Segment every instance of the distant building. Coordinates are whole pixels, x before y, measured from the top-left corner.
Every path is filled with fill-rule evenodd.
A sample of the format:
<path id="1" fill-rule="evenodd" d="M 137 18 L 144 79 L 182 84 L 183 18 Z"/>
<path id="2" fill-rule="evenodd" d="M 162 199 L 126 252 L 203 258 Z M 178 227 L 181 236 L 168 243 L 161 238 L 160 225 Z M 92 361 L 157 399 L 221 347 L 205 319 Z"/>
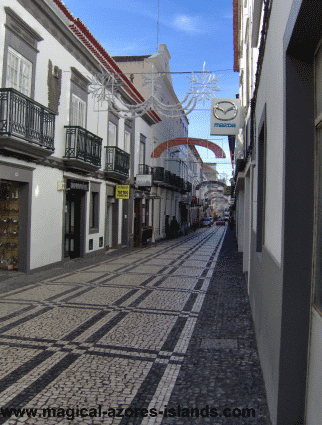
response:
<path id="1" fill-rule="evenodd" d="M 190 215 L 193 174 L 193 168 L 197 166 L 190 160 L 195 157 L 194 147 L 181 145 L 173 147 L 169 146 L 159 157 L 154 157 L 153 152 L 160 145 L 174 139 L 188 137 L 188 120 L 183 112 L 180 117 L 171 117 L 161 116 L 162 120 L 150 128 L 149 134 L 145 135 L 141 133 L 139 145 L 136 149 L 139 154 L 135 158 L 134 171 L 138 182 L 144 180 L 142 174 L 151 174 L 151 187 L 145 187 L 137 184 L 135 204 L 137 226 L 134 238 L 137 246 L 139 242 L 140 227 L 148 225 L 153 226 L 155 239 L 165 238 L 166 234 L 166 216 L 176 216 L 181 226 L 189 226 L 191 221 Z M 130 78 L 144 98 L 148 99 L 151 94 L 151 88 L 145 83 L 151 72 L 162 74 L 163 78 L 159 79 L 154 95 L 164 104 L 171 105 L 176 105 L 179 101 L 173 87 L 169 62 L 171 57 L 165 44 L 160 44 L 158 52 L 152 55 L 130 56 L 114 56 L 113 58 L 124 73 Z M 201 160 L 198 154 L 197 161 Z"/>

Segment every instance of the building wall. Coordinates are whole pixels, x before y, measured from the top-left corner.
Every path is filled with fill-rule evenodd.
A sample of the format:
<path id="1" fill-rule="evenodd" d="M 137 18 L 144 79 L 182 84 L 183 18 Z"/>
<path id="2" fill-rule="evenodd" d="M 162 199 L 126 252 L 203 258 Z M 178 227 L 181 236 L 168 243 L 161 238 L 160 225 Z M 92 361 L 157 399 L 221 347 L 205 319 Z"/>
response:
<path id="1" fill-rule="evenodd" d="M 250 177 L 252 199 L 237 203 L 237 218 L 250 202 L 252 220 L 245 220 L 245 226 L 252 227 L 248 282 L 249 294 L 272 423 L 280 425 L 309 424 L 319 424 L 322 405 L 321 343 L 322 325 L 321 315 L 313 304 L 314 282 L 314 235 L 318 238 L 314 214 L 314 169 L 316 158 L 314 119 L 314 53 L 322 35 L 322 15 L 320 6 L 317 2 L 276 0 L 268 3 L 271 7 L 265 50 L 256 99 L 253 159 L 257 161 Z M 266 189 L 264 193 L 265 216 L 264 239 L 263 244 L 258 244 L 260 222 L 258 213 L 261 184 L 259 169 L 259 141 L 263 122 L 267 131 L 264 140 Z M 241 8 L 247 4 L 240 1 Z M 238 240 L 242 237 L 238 229 Z M 248 165 L 253 158 L 249 156 Z M 255 3 L 249 2 L 248 8 Z M 243 86 L 241 92 L 246 92 Z"/>
<path id="2" fill-rule="evenodd" d="M 255 112 L 257 144 L 265 109 L 264 124 L 266 128 L 265 150 L 266 158 L 266 191 L 264 195 L 265 213 L 264 244 L 261 252 L 257 252 L 256 246 L 257 230 L 257 201 L 253 205 L 253 231 L 251 235 L 251 243 L 249 281 L 249 294 L 263 373 L 266 387 L 268 403 L 273 424 L 277 423 L 279 396 L 280 344 L 282 321 L 283 273 L 282 265 L 283 201 L 284 184 L 283 180 L 284 154 L 283 138 L 284 132 L 284 120 L 283 83 L 284 78 L 283 37 L 291 6 L 291 1 L 273 2 L 258 93 Z M 255 200 L 257 199 L 258 171 L 258 165 L 254 172 Z M 258 154 L 258 145 L 255 150 Z M 249 209 L 249 204 L 244 207 Z M 243 253 L 246 258 L 248 253 Z"/>
<path id="3" fill-rule="evenodd" d="M 251 235 L 251 242 L 249 278 L 248 283 L 249 296 L 255 328 L 258 349 L 265 383 L 267 399 L 271 417 L 273 424 L 276 424 L 277 417 L 279 374 L 279 361 L 281 330 L 282 298 L 282 288 L 283 276 L 281 268 L 268 250 L 264 246 L 261 253 L 256 252 L 256 234 L 252 230 Z"/>
<path id="4" fill-rule="evenodd" d="M 95 169 L 91 177 L 71 167 L 66 167 L 63 162 L 65 154 L 66 136 L 65 126 L 70 124 L 72 66 L 76 69 L 83 80 L 90 80 L 94 72 L 99 72 L 99 63 L 70 31 L 66 26 L 70 23 L 52 0 L 44 0 L 41 9 L 34 4 L 24 0 L 14 1 L 5 0 L 0 9 L 0 21 L 5 22 L 7 17 L 4 7 L 8 6 L 31 28 L 44 39 L 38 42 L 37 64 L 34 69 L 35 79 L 33 99 L 45 107 L 49 105 L 48 94 L 48 66 L 50 61 L 61 70 L 62 76 L 58 112 L 55 121 L 55 151 L 49 158 L 51 162 L 32 161 L 0 155 L 0 160 L 14 170 L 18 167 L 30 169 L 31 176 L 28 183 L 30 201 L 28 205 L 30 233 L 26 239 L 27 246 L 23 251 L 23 272 L 54 264 L 64 260 L 65 216 L 67 190 L 58 190 L 57 183 L 65 183 L 70 179 L 99 185 L 99 215 L 98 230 L 93 231 L 89 225 L 90 209 L 90 192 L 83 194 L 84 209 L 81 256 L 101 253 L 103 247 L 120 247 L 123 242 L 127 243 L 130 235 L 123 234 L 133 232 L 132 225 L 124 226 L 124 211 L 129 211 L 128 217 L 133 218 L 133 202 L 128 209 L 122 210 L 122 201 L 117 201 L 113 204 L 115 180 L 109 181 L 109 177 L 103 174 L 95 174 Z M 108 118 L 107 105 L 98 104 L 93 96 L 88 94 L 87 99 L 86 122 L 84 128 L 102 138 L 101 172 L 105 169 L 106 159 L 106 152 L 104 148 L 108 142 Z M 118 129 L 118 146 L 124 150 L 124 119 L 120 118 Z M 3 25 L 0 40 L 0 62 L 3 68 L 5 53 L 5 29 Z M 140 118 L 142 131 L 149 133 L 149 126 Z M 101 237 L 109 239 L 101 244 Z M 0 76 L 2 80 L 5 73 L 1 72 Z M 90 241 L 94 242 L 91 250 Z M 52 19 L 48 19 L 47 11 Z M 147 154 L 151 155 L 150 147 Z M 7 179 L 2 174 L 1 179 Z M 1 87 L 5 87 L 4 80 Z"/>
<path id="5" fill-rule="evenodd" d="M 239 252 L 243 252 L 244 244 L 244 211 L 245 205 L 244 201 L 245 197 L 244 191 L 245 190 L 241 189 L 238 191 L 237 206 L 236 228 L 237 231 L 238 249 Z"/>
<path id="6" fill-rule="evenodd" d="M 53 169 L 49 171 L 47 167 L 37 166 L 33 173 L 32 200 L 31 229 L 31 255 L 30 270 L 61 261 L 62 255 L 62 242 L 63 236 L 62 232 L 63 226 L 63 191 L 57 191 L 57 182 L 62 180 L 62 171 Z"/>
<path id="7" fill-rule="evenodd" d="M 152 158 L 151 156 L 153 151 L 159 144 L 183 135 L 182 122 L 187 129 L 188 121 L 184 116 L 180 118 L 171 118 L 161 115 L 161 122 L 160 122 L 149 127 L 143 119 L 137 120 L 135 138 L 134 175 L 138 174 L 140 134 L 146 136 L 146 153 L 145 164 L 154 167 L 161 167 L 180 176 L 178 161 L 186 162 L 188 154 L 186 148 L 167 149 L 159 158 Z M 147 100 L 151 95 L 150 86 L 143 86 L 144 79 L 140 73 L 150 74 L 153 66 L 153 72 L 163 72 L 169 70 L 169 63 L 170 55 L 165 45 L 160 44 L 159 51 L 155 54 L 148 57 L 132 57 L 116 58 L 118 64 L 124 73 L 128 75 L 133 74 L 133 82 L 139 91 Z M 146 199 L 149 206 L 149 224 L 154 226 L 154 238 L 157 240 L 165 237 L 165 216 L 169 215 L 171 218 L 174 214 L 178 220 L 180 219 L 179 208 L 179 203 L 182 199 L 182 194 L 162 187 L 152 187 L 153 194 L 162 199 Z M 162 103 L 171 105 L 179 102 L 172 86 L 171 74 L 167 74 L 160 82 L 160 87 L 155 95 Z M 143 195 L 149 198 L 149 193 Z"/>
<path id="8" fill-rule="evenodd" d="M 270 20 L 268 36 L 266 43 L 264 59 L 256 106 L 256 121 L 258 125 L 266 104 L 267 128 L 267 165 L 266 196 L 265 235 L 265 246 L 271 253 L 277 262 L 281 265 L 282 239 L 282 210 L 283 179 L 281 177 L 283 174 L 283 160 L 284 156 L 283 147 L 283 143 L 284 125 L 283 127 L 284 114 L 283 91 L 282 91 L 284 75 L 283 44 L 283 37 L 291 6 L 291 1 L 280 1 L 273 4 Z M 257 127 L 257 136 L 259 131 Z"/>

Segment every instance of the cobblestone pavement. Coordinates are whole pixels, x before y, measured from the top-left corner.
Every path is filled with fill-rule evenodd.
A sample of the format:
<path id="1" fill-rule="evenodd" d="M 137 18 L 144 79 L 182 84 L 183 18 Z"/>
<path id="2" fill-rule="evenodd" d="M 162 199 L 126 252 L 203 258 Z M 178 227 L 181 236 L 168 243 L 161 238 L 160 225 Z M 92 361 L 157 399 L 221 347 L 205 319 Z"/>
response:
<path id="1" fill-rule="evenodd" d="M 0 405 L 3 409 L 18 408 L 39 409 L 26 411 L 22 417 L 7 419 L 0 410 L 0 424 L 130 424 L 134 425 L 204 423 L 219 424 L 269 424 L 266 402 L 243 275 L 241 271 L 240 256 L 236 251 L 232 233 L 225 227 L 211 227 L 148 249 L 130 250 L 119 255 L 107 255 L 99 261 L 66 266 L 68 271 L 54 270 L 31 276 L 0 282 Z M 253 408 L 257 419 L 242 419 L 247 408 Z M 223 418 L 222 413 L 226 407 L 235 418 Z"/>

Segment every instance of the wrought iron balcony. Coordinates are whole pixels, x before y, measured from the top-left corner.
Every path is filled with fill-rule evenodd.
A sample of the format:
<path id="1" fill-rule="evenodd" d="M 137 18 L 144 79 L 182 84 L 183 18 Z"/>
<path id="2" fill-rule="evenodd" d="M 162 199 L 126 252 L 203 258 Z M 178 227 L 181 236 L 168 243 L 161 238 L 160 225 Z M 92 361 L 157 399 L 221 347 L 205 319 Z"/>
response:
<path id="1" fill-rule="evenodd" d="M 163 180 L 165 184 L 170 185 L 171 185 L 171 175 L 170 171 L 166 170 L 164 170 L 164 180 Z"/>
<path id="2" fill-rule="evenodd" d="M 164 168 L 162 167 L 154 167 L 153 170 L 153 178 L 154 182 L 158 182 L 159 183 L 164 181 Z"/>
<path id="3" fill-rule="evenodd" d="M 0 88 L 0 149 L 3 149 L 34 158 L 41 158 L 51 155 L 54 151 L 55 113 L 16 90 L 12 88 Z"/>
<path id="4" fill-rule="evenodd" d="M 179 191 L 182 192 L 184 191 L 184 179 L 178 176 L 178 180 L 177 185 Z"/>
<path id="5" fill-rule="evenodd" d="M 153 173 L 153 169 L 152 167 L 145 164 L 139 164 L 138 167 L 138 172 L 139 170 L 138 174 L 141 175 L 149 175 Z"/>
<path id="6" fill-rule="evenodd" d="M 101 167 L 101 154 L 102 138 L 101 138 L 85 129 L 79 126 L 65 126 L 66 130 L 66 141 L 64 161 L 66 164 L 72 168 L 87 170 L 88 171 L 95 170 Z"/>
<path id="7" fill-rule="evenodd" d="M 174 187 L 176 186 L 176 175 L 174 173 L 170 172 L 170 185 Z"/>
<path id="8" fill-rule="evenodd" d="M 105 172 L 108 176 L 117 179 L 125 179 L 129 177 L 130 159 L 130 155 L 126 152 L 115 146 L 105 146 L 106 151 L 106 155 Z"/>
<path id="9" fill-rule="evenodd" d="M 191 187 L 192 187 L 190 182 L 186 182 L 184 179 L 169 171 L 164 169 L 163 167 L 153 167 L 153 183 L 159 186 L 167 187 L 170 189 L 175 190 L 181 192 L 187 192 L 191 191 Z"/>
<path id="10" fill-rule="evenodd" d="M 191 182 L 187 181 L 184 181 L 184 192 L 191 192 L 192 190 L 192 186 Z"/>

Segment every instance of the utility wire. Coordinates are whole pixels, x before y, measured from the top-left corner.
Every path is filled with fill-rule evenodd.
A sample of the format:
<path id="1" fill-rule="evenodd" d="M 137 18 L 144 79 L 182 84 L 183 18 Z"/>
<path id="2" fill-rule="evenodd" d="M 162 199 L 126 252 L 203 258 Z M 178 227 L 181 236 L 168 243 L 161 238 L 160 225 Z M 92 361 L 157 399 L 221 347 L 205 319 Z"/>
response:
<path id="1" fill-rule="evenodd" d="M 164 71 L 158 71 L 157 74 L 189 74 L 193 73 L 196 74 L 222 72 L 229 71 L 233 71 L 233 69 L 222 69 L 224 70 L 219 70 L 209 71 L 205 70 L 205 71 Z M 125 75 L 148 75 L 151 73 L 144 72 L 146 73 L 141 72 L 133 73 L 135 72 L 127 73 L 123 72 L 120 74 Z"/>
<path id="2" fill-rule="evenodd" d="M 156 53 L 158 52 L 158 48 L 159 40 L 158 42 L 159 36 L 159 0 L 158 1 L 158 8 L 157 23 L 157 40 L 156 49 Z"/>

